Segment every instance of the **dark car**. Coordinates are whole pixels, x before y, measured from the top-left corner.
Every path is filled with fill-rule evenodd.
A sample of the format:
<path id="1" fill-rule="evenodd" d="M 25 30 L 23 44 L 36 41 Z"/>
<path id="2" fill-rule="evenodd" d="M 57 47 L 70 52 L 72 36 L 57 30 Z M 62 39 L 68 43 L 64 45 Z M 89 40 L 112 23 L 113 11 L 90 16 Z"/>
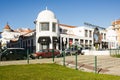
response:
<path id="1" fill-rule="evenodd" d="M 56 57 L 60 56 L 60 51 L 55 49 L 54 50 L 54 55 L 53 53 L 53 49 L 44 49 L 42 50 L 41 50 L 35 53 L 34 56 L 34 57 L 39 58 L 48 58 L 53 57 L 53 54 L 55 58 Z"/>
<path id="2" fill-rule="evenodd" d="M 69 52 L 73 55 L 77 54 L 80 55 L 84 55 L 82 52 L 82 48 L 78 48 L 80 49 L 74 50 L 73 49 Z"/>
<path id="3" fill-rule="evenodd" d="M 69 49 L 65 49 L 65 54 L 67 55 L 71 55 L 71 50 Z"/>
<path id="4" fill-rule="evenodd" d="M 26 59 L 27 55 L 25 49 L 23 48 L 8 48 L 6 49 L 0 53 L 1 55 L 0 56 L 0 60 L 4 61 L 9 60 L 17 60 Z"/>

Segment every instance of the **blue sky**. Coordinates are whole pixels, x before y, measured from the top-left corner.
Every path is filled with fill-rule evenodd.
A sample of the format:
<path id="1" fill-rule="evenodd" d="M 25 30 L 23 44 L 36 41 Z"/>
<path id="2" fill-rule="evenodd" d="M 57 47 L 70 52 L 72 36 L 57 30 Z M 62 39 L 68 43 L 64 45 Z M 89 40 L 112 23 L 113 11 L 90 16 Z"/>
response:
<path id="1" fill-rule="evenodd" d="M 2 31 L 7 22 L 12 27 L 10 28 L 15 29 L 23 27 L 34 29 L 35 29 L 35 26 L 33 22 L 37 17 L 40 11 L 44 10 L 46 6 L 47 6 L 49 10 L 52 10 L 55 14 L 60 23 L 65 24 L 77 26 L 81 26 L 85 24 L 83 23 L 86 22 L 106 28 L 112 24 L 110 23 L 116 19 L 120 19 L 120 0 L 0 0 L 0 31 Z"/>

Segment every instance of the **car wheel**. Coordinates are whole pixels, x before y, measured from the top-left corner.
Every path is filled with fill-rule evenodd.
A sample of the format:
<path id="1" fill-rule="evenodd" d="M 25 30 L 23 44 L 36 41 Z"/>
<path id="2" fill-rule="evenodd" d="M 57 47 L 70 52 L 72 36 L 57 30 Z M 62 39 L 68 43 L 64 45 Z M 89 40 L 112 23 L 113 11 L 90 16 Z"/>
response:
<path id="1" fill-rule="evenodd" d="M 29 58 L 34 59 L 35 59 L 35 56 L 31 55 L 30 54 Z"/>
<path id="2" fill-rule="evenodd" d="M 39 56 L 39 59 L 42 59 L 42 56 Z"/>
<path id="3" fill-rule="evenodd" d="M 0 60 L 5 61 L 8 59 L 5 57 L 4 57 Z"/>
<path id="4" fill-rule="evenodd" d="M 81 55 L 84 55 L 84 53 L 81 53 Z"/>
<path id="5" fill-rule="evenodd" d="M 54 58 L 58 58 L 57 54 L 55 57 L 54 55 Z"/>

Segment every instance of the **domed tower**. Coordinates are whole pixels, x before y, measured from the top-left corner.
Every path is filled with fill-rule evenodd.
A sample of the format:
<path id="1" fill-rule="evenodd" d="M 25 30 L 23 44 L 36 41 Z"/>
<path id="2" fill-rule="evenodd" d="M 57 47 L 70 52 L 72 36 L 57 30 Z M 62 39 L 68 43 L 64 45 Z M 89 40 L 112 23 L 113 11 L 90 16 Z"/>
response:
<path id="1" fill-rule="evenodd" d="M 6 25 L 3 30 L 3 31 L 10 32 L 11 30 L 10 26 L 7 24 Z"/>
<path id="2" fill-rule="evenodd" d="M 54 49 L 52 48 L 58 49 L 58 44 L 59 30 L 58 21 L 55 16 L 55 14 L 51 11 L 47 9 L 45 10 L 44 10 L 39 13 L 37 18 L 35 22 L 36 28 L 36 51 L 39 51 L 41 49 Z"/>

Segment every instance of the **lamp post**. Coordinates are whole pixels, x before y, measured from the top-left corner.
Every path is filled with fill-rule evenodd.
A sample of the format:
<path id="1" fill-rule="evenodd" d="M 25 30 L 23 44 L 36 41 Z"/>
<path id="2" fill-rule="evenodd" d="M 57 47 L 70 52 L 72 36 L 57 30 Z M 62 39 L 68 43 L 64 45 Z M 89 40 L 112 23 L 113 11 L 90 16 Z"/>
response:
<path id="1" fill-rule="evenodd" d="M 54 63 L 54 49 L 52 49 L 52 53 L 53 61 Z"/>
<path id="2" fill-rule="evenodd" d="M 110 43 L 110 56 L 111 54 L 111 41 Z"/>
<path id="3" fill-rule="evenodd" d="M 27 48 L 27 62 L 29 65 L 29 48 Z"/>
<path id="4" fill-rule="evenodd" d="M 78 52 L 76 52 L 75 57 L 76 67 L 76 71 L 77 69 L 77 56 Z"/>
<path id="5" fill-rule="evenodd" d="M 65 50 L 66 38 L 64 36 L 63 40 L 64 46 L 63 57 L 63 64 L 65 67 Z"/>
<path id="6" fill-rule="evenodd" d="M 75 42 L 75 46 L 77 53 L 76 51 L 75 58 L 75 62 L 76 64 L 75 69 L 78 70 L 77 67 L 77 61 L 78 49 L 78 45 L 77 44 L 79 43 Z"/>
<path id="7" fill-rule="evenodd" d="M 97 72 L 97 56 L 95 54 L 95 64 L 94 62 L 95 66 L 94 69 L 96 74 Z"/>

